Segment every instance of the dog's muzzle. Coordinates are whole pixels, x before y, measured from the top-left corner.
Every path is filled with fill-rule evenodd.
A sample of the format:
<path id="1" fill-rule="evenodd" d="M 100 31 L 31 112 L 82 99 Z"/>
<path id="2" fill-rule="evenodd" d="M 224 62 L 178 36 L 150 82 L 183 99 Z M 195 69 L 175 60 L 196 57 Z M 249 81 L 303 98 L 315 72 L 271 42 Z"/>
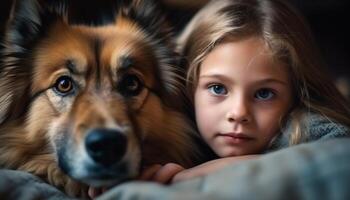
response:
<path id="1" fill-rule="evenodd" d="M 132 139 L 134 134 L 133 132 L 127 131 L 121 131 L 120 129 L 100 128 L 95 128 L 88 131 L 82 141 L 78 143 L 71 134 L 64 134 L 60 139 L 56 140 L 55 144 L 57 151 L 58 159 L 58 163 L 61 169 L 69 176 L 76 180 L 96 187 L 112 185 L 137 176 L 139 172 L 139 168 L 141 160 L 139 145 Z"/>

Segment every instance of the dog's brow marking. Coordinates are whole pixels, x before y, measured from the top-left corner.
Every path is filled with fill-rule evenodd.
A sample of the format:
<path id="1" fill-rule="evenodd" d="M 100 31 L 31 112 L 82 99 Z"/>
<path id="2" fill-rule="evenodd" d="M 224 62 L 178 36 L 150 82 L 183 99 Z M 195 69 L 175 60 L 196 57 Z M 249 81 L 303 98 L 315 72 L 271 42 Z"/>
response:
<path id="1" fill-rule="evenodd" d="M 66 64 L 65 64 L 70 73 L 75 74 L 79 74 L 79 71 L 77 70 L 75 62 L 72 60 L 70 59 L 66 61 Z"/>
<path id="2" fill-rule="evenodd" d="M 95 60 L 96 67 L 95 65 L 96 71 L 96 87 L 98 90 L 101 86 L 101 76 L 100 61 L 100 57 L 102 42 L 99 38 L 98 39 L 97 37 L 93 39 L 93 43 Z"/>

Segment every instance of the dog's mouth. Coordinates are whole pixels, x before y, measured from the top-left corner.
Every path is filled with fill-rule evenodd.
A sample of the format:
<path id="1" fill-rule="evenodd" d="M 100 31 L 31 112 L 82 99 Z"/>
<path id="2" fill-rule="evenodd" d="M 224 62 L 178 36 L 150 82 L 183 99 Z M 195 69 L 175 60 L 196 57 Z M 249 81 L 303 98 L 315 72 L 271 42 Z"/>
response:
<path id="1" fill-rule="evenodd" d="M 110 129 L 94 129 L 87 134 L 82 144 L 76 144 L 68 137 L 63 137 L 56 146 L 58 158 L 58 164 L 62 171 L 64 172 L 73 179 L 92 187 L 102 187 L 107 188 L 130 179 L 134 178 L 138 175 L 140 166 L 140 151 L 136 144 L 130 144 L 129 139 L 121 133 L 115 131 Z"/>
<path id="2" fill-rule="evenodd" d="M 108 188 L 117 184 L 125 181 L 132 178 L 133 174 L 128 170 L 127 169 L 127 164 L 125 163 L 121 163 L 120 166 L 116 166 L 112 168 L 98 167 L 94 167 L 94 169 L 88 169 L 86 175 L 81 176 L 76 178 L 79 181 L 93 187 L 103 187 Z M 72 173 L 72 177 L 75 178 L 73 174 Z"/>

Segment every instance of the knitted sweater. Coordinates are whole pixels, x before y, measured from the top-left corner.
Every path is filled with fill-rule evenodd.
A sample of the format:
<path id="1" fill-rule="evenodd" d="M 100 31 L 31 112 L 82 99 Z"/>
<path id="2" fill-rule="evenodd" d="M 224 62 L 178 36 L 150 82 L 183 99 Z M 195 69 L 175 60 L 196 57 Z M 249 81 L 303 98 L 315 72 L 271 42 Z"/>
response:
<path id="1" fill-rule="evenodd" d="M 319 114 L 314 113 L 310 112 L 304 112 L 301 117 L 301 129 L 302 135 L 300 143 L 303 143 L 311 141 L 328 139 L 342 137 L 350 137 L 350 128 L 342 124 L 335 122 L 328 118 Z M 275 138 L 273 140 L 270 146 L 267 151 L 268 152 L 276 150 L 290 146 L 290 137 L 292 133 L 292 126 L 289 120 L 286 125 L 279 135 Z"/>

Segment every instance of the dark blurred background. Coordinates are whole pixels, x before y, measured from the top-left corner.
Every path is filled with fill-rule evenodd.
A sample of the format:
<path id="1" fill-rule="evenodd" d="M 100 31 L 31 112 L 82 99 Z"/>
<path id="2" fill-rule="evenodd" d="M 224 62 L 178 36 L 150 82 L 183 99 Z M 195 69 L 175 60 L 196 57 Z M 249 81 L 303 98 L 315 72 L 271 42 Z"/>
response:
<path id="1" fill-rule="evenodd" d="M 332 76 L 337 79 L 339 85 L 350 98 L 350 94 L 349 88 L 343 88 L 349 86 L 350 74 L 350 28 L 348 27 L 350 24 L 350 0 L 287 0 L 290 2 L 302 13 L 308 22 L 311 28 L 322 56 L 327 65 Z M 165 0 L 168 4 L 170 16 L 173 23 L 177 28 L 176 30 L 180 30 L 183 26 L 197 10 L 201 5 L 206 3 L 208 0 L 198 0 L 191 3 L 187 0 Z"/>
<path id="2" fill-rule="evenodd" d="M 349 85 L 350 75 L 350 30 L 349 32 L 350 11 L 349 0 L 286 0 L 289 1 L 297 7 L 305 17 L 310 25 L 322 55 L 329 69 L 331 75 L 337 79 L 339 86 L 348 97 L 350 97 Z M 165 10 L 168 12 L 170 20 L 175 27 L 175 32 L 180 32 L 183 27 L 197 10 L 209 0 L 162 0 L 165 4 Z M 0 33 L 2 33 L 10 10 L 11 4 L 13 0 L 1 0 L 0 7 Z M 98 1 L 105 1 L 103 0 L 95 0 Z"/>

